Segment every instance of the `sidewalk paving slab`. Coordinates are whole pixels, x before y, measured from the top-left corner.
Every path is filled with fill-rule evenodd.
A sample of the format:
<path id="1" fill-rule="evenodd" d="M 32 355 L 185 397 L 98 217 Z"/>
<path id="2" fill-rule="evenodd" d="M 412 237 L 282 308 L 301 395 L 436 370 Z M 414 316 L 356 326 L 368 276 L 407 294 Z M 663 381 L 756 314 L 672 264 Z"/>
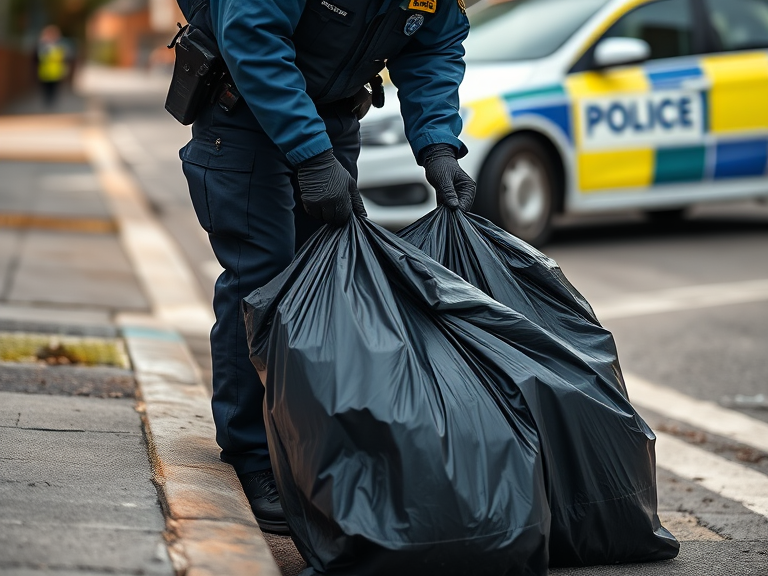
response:
<path id="1" fill-rule="evenodd" d="M 136 385 L 132 372 L 126 369 L 111 367 L 99 367 L 63 366 L 38 364 L 32 365 L 0 362 L 0 390 L 17 393 L 75 396 L 84 396 L 96 398 L 135 398 Z M 55 413 L 51 412 L 50 417 L 55 419 Z"/>
<path id="2" fill-rule="evenodd" d="M 0 331 L 36 332 L 110 338 L 117 337 L 117 330 L 112 321 L 112 315 L 109 311 L 80 308 L 58 307 L 54 305 L 38 306 L 32 306 L 20 304 L 0 304 Z"/>
<path id="3" fill-rule="evenodd" d="M 0 434 L 4 438 L 0 468 L 0 572 L 19 569 L 35 572 L 70 570 L 80 572 L 107 571 L 169 576 L 174 572 L 163 540 L 164 522 L 151 481 L 151 471 L 140 421 L 132 400 L 101 399 L 18 394 L 2 391 L 0 395 Z"/>
<path id="4" fill-rule="evenodd" d="M 86 164 L 56 164 L 36 162 L 18 162 L 0 161 L 0 172 L 4 176 L 0 180 L 0 213 L 17 212 L 51 215 L 102 218 L 110 218 L 107 207 L 100 194 L 97 179 L 91 167 Z"/>
<path id="5" fill-rule="evenodd" d="M 127 400 L 107 400 L 95 398 L 77 398 L 57 396 L 53 402 L 50 397 L 17 393 L 3 392 L 3 402 L 0 406 L 0 427 L 60 431 L 95 432 L 107 431 L 114 433 L 141 435 L 141 431 L 136 428 L 136 413 L 133 408 L 134 402 Z"/>
<path id="6" fill-rule="evenodd" d="M 112 234 L 64 233 L 45 231 L 30 230 L 27 234 L 20 256 L 23 260 L 30 260 L 38 266 L 57 266 L 71 268 L 78 270 L 112 272 L 120 275 L 133 273 L 132 269 L 116 237 Z"/>
<path id="7" fill-rule="evenodd" d="M 30 230 L 25 233 L 21 243 L 19 258 L 7 297 L 9 301 L 24 303 L 42 302 L 47 303 L 101 307 L 114 310 L 148 310 L 149 304 L 117 240 L 112 234 L 88 234 L 68 232 L 55 232 Z"/>
<path id="8" fill-rule="evenodd" d="M 6 539 L 0 533 L 0 547 L 14 550 L 14 560 L 9 564 L 0 559 L 0 572 L 7 568 L 38 567 L 54 573 L 66 568 L 82 574 L 97 571 L 109 572 L 118 570 L 150 576 L 169 576 L 173 573 L 162 541 L 155 532 L 123 529 L 114 530 L 103 526 L 67 526 L 31 523 L 17 526 L 10 526 L 14 533 L 12 539 Z"/>
<path id="9" fill-rule="evenodd" d="M 3 458 L 5 465 L 12 468 L 4 471 L 3 478 L 20 481 L 31 475 L 28 481 L 34 481 L 34 477 L 52 484 L 63 484 L 83 482 L 107 493 L 115 489 L 121 492 L 129 490 L 138 481 L 152 479 L 146 467 L 135 466 L 140 454 L 145 460 L 143 440 L 139 429 L 132 434 L 72 430 L 24 429 L 14 427 L 2 429 L 7 443 Z M 142 491 L 156 498 L 148 481 Z M 58 399 L 51 396 L 51 402 L 56 404 Z M 72 417 L 78 419 L 80 414 L 73 412 Z"/>

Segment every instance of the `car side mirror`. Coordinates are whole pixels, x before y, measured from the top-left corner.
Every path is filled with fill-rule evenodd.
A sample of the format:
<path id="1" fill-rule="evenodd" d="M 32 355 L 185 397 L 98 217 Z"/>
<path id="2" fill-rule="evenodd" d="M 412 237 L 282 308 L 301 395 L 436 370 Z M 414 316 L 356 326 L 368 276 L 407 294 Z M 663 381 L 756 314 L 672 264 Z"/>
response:
<path id="1" fill-rule="evenodd" d="M 595 48 L 593 61 L 596 68 L 601 69 L 615 66 L 637 64 L 648 60 L 651 55 L 651 46 L 645 41 L 640 39 L 623 37 L 617 37 L 615 38 L 607 38 L 599 42 Z"/>

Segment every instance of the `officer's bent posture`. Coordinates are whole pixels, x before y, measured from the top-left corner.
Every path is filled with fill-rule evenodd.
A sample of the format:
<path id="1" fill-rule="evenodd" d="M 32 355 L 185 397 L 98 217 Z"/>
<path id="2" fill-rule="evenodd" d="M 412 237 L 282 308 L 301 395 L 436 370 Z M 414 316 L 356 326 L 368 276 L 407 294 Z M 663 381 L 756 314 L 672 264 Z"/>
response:
<path id="1" fill-rule="evenodd" d="M 249 359 L 240 299 L 267 283 L 288 265 L 296 250 L 324 223 L 339 225 L 364 211 L 356 184 L 359 138 L 360 90 L 386 66 L 398 90 L 408 140 L 430 183 L 436 188 L 439 202 L 468 211 L 474 199 L 475 184 L 459 167 L 457 159 L 466 153 L 460 134 L 458 88 L 464 74 L 462 42 L 470 29 L 461 0 L 210 0 L 211 31 L 242 100 L 228 111 L 216 101 L 205 107 L 193 126 L 193 138 L 180 152 L 195 210 L 224 271 L 216 282 L 214 304 L 216 323 L 211 333 L 213 369 L 213 411 L 223 460 L 234 465 L 258 522 L 265 531 L 288 532 L 272 475 L 262 411 L 264 390 Z"/>

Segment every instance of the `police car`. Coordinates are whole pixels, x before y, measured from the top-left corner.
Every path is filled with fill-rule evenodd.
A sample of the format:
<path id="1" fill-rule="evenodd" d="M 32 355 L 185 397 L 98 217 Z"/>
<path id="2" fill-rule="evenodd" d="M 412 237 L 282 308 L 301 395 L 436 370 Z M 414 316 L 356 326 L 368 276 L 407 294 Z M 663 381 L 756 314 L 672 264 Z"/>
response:
<path id="1" fill-rule="evenodd" d="M 462 136 L 470 151 L 460 164 L 479 184 L 474 210 L 531 243 L 542 243 L 550 233 L 553 214 L 639 209 L 658 219 L 680 218 L 687 206 L 699 202 L 768 197 L 768 0 L 484 0 L 468 10 L 472 27 L 465 45 L 467 72 L 460 92 L 464 125 Z M 383 109 L 374 110 L 361 123 L 362 148 L 359 183 L 370 218 L 393 227 L 409 223 L 434 207 L 434 195 L 406 142 L 394 91 Z"/>

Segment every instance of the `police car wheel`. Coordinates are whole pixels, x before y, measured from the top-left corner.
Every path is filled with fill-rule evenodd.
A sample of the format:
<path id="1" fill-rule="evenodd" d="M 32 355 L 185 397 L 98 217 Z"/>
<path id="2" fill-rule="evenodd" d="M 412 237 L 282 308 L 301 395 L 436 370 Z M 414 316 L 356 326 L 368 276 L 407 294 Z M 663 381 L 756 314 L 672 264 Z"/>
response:
<path id="1" fill-rule="evenodd" d="M 479 180 L 478 197 L 475 205 L 477 212 L 493 221 L 512 234 L 533 245 L 542 245 L 550 236 L 556 195 L 555 172 L 547 150 L 534 138 L 525 134 L 511 138 L 501 144 L 490 154 Z"/>

